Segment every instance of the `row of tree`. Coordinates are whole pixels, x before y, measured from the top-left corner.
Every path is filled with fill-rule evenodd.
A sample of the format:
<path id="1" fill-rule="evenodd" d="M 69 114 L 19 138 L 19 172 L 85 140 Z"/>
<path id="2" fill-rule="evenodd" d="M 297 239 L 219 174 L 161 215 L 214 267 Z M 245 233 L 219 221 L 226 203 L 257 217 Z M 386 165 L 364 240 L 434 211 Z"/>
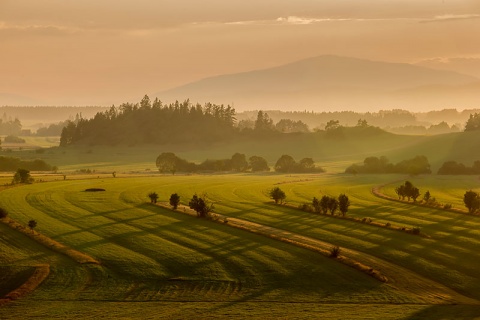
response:
<path id="1" fill-rule="evenodd" d="M 455 161 L 450 161 L 444 162 L 442 166 L 438 170 L 437 174 L 442 175 L 467 175 L 480 174 L 480 161 L 476 160 L 470 168 L 462 163 L 459 163 Z"/>
<path id="2" fill-rule="evenodd" d="M 49 165 L 45 161 L 40 159 L 30 160 L 22 160 L 18 158 L 12 157 L 0 156 L 0 171 L 4 172 L 8 172 L 15 171 L 18 169 L 25 169 L 31 171 L 53 171 L 57 170 L 57 167 Z"/>
<path id="3" fill-rule="evenodd" d="M 420 195 L 420 190 L 416 187 L 409 181 L 405 181 L 405 183 L 395 188 L 395 191 L 399 198 L 400 199 L 404 201 L 406 197 L 409 202 L 411 198 L 412 199 L 414 203 Z M 428 194 L 428 197 L 430 197 L 430 194 L 427 190 Z"/>
<path id="4" fill-rule="evenodd" d="M 332 216 L 338 209 L 344 217 L 348 211 L 350 204 L 348 196 L 344 194 L 340 194 L 337 198 L 324 195 L 320 200 L 314 197 L 312 201 L 311 206 L 314 212 L 319 213 L 327 214 L 329 211 Z M 269 196 L 274 200 L 276 204 L 283 204 L 286 198 L 285 192 L 278 187 L 274 187 L 269 192 Z M 306 206 L 311 207 L 308 203 Z M 301 208 L 305 209 L 305 205 Z M 310 211 L 309 209 L 305 211 Z"/>
<path id="5" fill-rule="evenodd" d="M 401 161 L 396 164 L 391 163 L 385 156 L 377 157 L 373 157 L 375 156 L 365 158 L 363 165 L 355 164 L 348 167 L 344 172 L 354 174 L 361 173 L 376 174 L 395 173 L 410 174 L 414 175 L 421 174 L 430 174 L 431 172 L 430 165 L 428 160 L 425 156 L 421 155 L 413 158 Z"/>
<path id="6" fill-rule="evenodd" d="M 192 172 L 226 172 L 230 171 L 237 172 L 244 172 L 248 171 L 255 172 L 270 171 L 267 161 L 263 157 L 257 156 L 252 156 L 247 160 L 245 154 L 235 153 L 230 159 L 218 159 L 216 160 L 208 159 L 201 163 L 197 164 L 188 161 L 177 156 L 171 152 L 166 152 L 159 155 L 156 160 L 156 165 L 161 173 Z M 304 158 L 297 163 L 290 155 L 282 155 L 275 164 L 275 171 L 282 173 L 305 173 L 324 172 L 324 170 L 316 165 L 312 158 Z"/>

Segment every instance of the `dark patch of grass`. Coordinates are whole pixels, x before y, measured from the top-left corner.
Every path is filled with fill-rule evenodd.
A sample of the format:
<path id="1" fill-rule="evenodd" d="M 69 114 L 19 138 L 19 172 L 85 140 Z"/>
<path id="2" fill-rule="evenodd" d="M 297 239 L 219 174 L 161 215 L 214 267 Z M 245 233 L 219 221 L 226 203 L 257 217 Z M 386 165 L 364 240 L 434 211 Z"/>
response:
<path id="1" fill-rule="evenodd" d="M 84 192 L 101 192 L 106 191 L 105 189 L 101 188 L 89 188 L 84 190 L 86 191 Z"/>

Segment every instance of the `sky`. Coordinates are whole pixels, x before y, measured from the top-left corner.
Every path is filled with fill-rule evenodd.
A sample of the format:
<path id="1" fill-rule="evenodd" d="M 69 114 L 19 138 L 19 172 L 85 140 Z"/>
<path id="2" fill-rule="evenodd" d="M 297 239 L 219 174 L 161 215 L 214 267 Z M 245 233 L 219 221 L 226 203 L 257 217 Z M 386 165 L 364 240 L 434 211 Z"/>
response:
<path id="1" fill-rule="evenodd" d="M 412 63 L 434 68 L 449 69 L 480 77 L 480 0 L 222 0 L 80 0 L 0 0 L 0 104 L 78 105 L 101 105 L 108 106 L 128 101 L 139 101 L 143 95 L 158 92 L 211 76 L 268 68 L 315 56 L 328 54 L 382 61 Z"/>

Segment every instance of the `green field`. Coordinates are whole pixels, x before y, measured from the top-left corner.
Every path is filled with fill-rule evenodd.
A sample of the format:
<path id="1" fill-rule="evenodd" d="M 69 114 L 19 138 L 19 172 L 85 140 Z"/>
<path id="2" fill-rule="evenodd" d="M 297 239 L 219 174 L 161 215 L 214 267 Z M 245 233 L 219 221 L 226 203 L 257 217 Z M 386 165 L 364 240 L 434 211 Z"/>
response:
<path id="1" fill-rule="evenodd" d="M 23 224 L 34 218 L 38 222 L 37 231 L 99 260 L 101 265 L 80 264 L 1 224 L 0 249 L 3 293 L 16 287 L 30 276 L 34 267 L 44 263 L 50 265 L 50 275 L 33 293 L 0 307 L 0 318 L 16 319 L 20 313 L 25 317 L 70 318 L 192 318 L 254 318 L 391 319 L 470 319 L 479 316 L 480 278 L 478 274 L 480 218 L 402 203 L 396 203 L 373 196 L 371 190 L 374 186 L 408 178 L 423 191 L 426 186 L 439 201 L 460 204 L 465 187 L 474 189 L 476 180 L 467 176 L 444 183 L 441 177 L 369 176 L 352 176 L 341 174 L 300 175 L 250 174 L 168 176 L 159 174 L 143 177 L 128 176 L 117 178 L 107 175 L 98 178 L 61 180 L 6 189 L 0 193 L 0 200 L 10 217 Z M 385 284 L 361 272 L 315 252 L 246 231 L 149 204 L 147 194 L 152 191 L 158 192 L 161 202 L 166 202 L 171 193 L 178 192 L 184 205 L 194 193 L 206 193 L 214 204 L 216 213 L 242 219 L 339 246 L 350 256 L 381 271 L 390 279 Z M 373 221 L 408 227 L 418 226 L 428 238 L 354 221 L 304 212 L 285 206 L 275 206 L 266 194 L 275 185 L 286 191 L 288 204 L 294 206 L 311 201 L 313 196 L 347 194 L 352 202 L 348 217 L 370 217 Z M 93 188 L 105 188 L 105 192 L 90 193 L 83 190 Z M 384 190 L 387 195 L 394 188 L 387 184 Z"/>
<path id="2" fill-rule="evenodd" d="M 149 146 L 82 146 L 63 148 L 47 148 L 40 152 L 26 148 L 1 151 L 1 155 L 32 159 L 39 158 L 59 167 L 58 173 L 33 173 L 35 184 L 8 187 L 14 173 L 0 174 L 0 206 L 9 212 L 9 217 L 24 226 L 32 219 L 38 222 L 36 232 L 51 238 L 43 244 L 0 222 L 0 319 L 41 318 L 55 319 L 74 318 L 161 318 L 182 319 L 186 318 L 339 319 L 480 319 L 480 277 L 478 270 L 480 259 L 480 217 L 442 210 L 444 203 L 464 212 L 463 195 L 469 189 L 480 191 L 478 176 L 347 175 L 342 172 L 353 163 L 361 163 L 365 157 L 386 155 L 393 163 L 419 155 L 427 155 L 434 173 L 444 161 L 453 160 L 469 165 L 480 158 L 477 132 L 432 136 L 399 136 L 385 133 L 372 136 L 347 136 L 331 139 L 316 133 L 308 135 L 287 135 L 282 139 L 240 140 L 230 144 Z M 229 158 L 236 152 L 265 157 L 271 167 L 282 154 L 292 155 L 297 161 L 304 157 L 312 157 L 327 172 L 320 174 L 232 174 L 160 175 L 155 166 L 155 159 L 161 152 L 174 152 L 182 158 L 199 163 L 206 159 Z M 182 206 L 187 204 L 194 193 L 205 194 L 214 204 L 214 212 L 230 219 L 231 223 L 220 223 L 190 216 L 181 209 L 176 211 L 163 207 L 172 193 L 180 194 Z M 300 211 L 298 206 L 325 195 L 337 197 L 341 192 L 347 194 L 352 202 L 346 219 Z M 396 199 L 394 188 L 409 179 L 423 193 L 428 190 L 441 206 L 434 208 L 380 198 L 371 193 L 373 188 L 382 185 L 381 192 Z M 384 283 L 348 265 L 319 253 L 335 246 L 341 246 L 342 255 L 388 277 L 388 282 Z M 53 241 L 88 255 L 100 264 L 77 262 L 75 256 L 65 254 Z M 276 206 L 268 196 L 268 191 L 277 185 L 287 194 L 286 205 Z M 55 144 L 55 138 L 32 138 L 27 141 L 30 146 L 47 147 Z M 2 300 L 26 286 L 28 290 L 19 299 L 2 304 Z M 153 191 L 159 193 L 161 206 L 150 205 L 147 194 Z M 37 287 L 32 279 L 46 270 L 45 279 Z M 235 218 L 250 227 L 245 230 L 235 228 Z M 104 188 L 105 192 L 84 192 L 88 188 Z M 419 228 L 420 236 L 401 230 Z"/>

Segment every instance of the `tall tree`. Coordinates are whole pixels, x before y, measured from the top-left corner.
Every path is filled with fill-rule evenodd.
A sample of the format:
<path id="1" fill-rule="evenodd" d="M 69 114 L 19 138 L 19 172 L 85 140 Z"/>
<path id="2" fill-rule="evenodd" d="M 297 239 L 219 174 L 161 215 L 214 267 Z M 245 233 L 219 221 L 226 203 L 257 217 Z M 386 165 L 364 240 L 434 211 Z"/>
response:
<path id="1" fill-rule="evenodd" d="M 250 166 L 252 172 L 269 171 L 270 171 L 270 167 L 268 165 L 267 161 L 262 157 L 257 156 L 253 156 L 249 158 L 249 168 Z"/>
<path id="2" fill-rule="evenodd" d="M 243 172 L 247 170 L 248 166 L 248 162 L 247 162 L 245 154 L 236 153 L 232 156 L 231 160 L 231 164 L 232 170 L 239 172 Z"/>
<path id="3" fill-rule="evenodd" d="M 282 204 L 286 197 L 286 196 L 285 192 L 280 189 L 279 187 L 276 187 L 271 190 L 270 189 L 269 195 L 275 202 L 277 205 L 280 201 L 280 204 Z"/>
<path id="4" fill-rule="evenodd" d="M 464 203 L 468 210 L 470 214 L 474 214 L 476 211 L 480 209 L 480 195 L 476 192 L 469 190 L 471 191 L 467 191 L 464 195 Z"/>
<path id="5" fill-rule="evenodd" d="M 350 206 L 350 202 L 348 196 L 344 194 L 340 194 L 338 198 L 338 203 L 339 209 L 343 216 L 345 216 L 348 211 L 348 207 Z"/>

